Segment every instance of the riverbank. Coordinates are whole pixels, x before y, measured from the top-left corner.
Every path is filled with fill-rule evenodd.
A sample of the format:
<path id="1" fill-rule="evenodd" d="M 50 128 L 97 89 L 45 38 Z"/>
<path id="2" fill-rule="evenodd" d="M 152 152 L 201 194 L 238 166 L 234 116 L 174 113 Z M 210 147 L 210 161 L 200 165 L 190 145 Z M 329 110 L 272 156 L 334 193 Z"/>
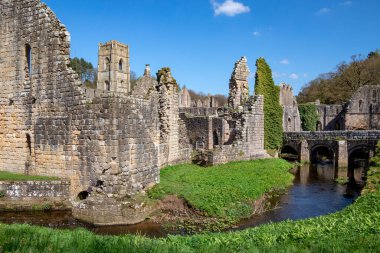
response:
<path id="1" fill-rule="evenodd" d="M 172 231 L 180 230 L 186 234 L 204 231 L 218 231 L 227 228 L 241 220 L 263 212 L 270 208 L 269 198 L 272 196 L 269 192 L 283 190 L 291 185 L 294 177 L 289 171 L 294 166 L 285 160 L 277 159 L 260 160 L 236 162 L 206 168 L 189 164 L 167 167 L 161 171 L 161 182 L 148 192 L 148 197 L 159 200 L 158 211 L 151 217 L 151 221 L 165 225 Z"/>
<path id="2" fill-rule="evenodd" d="M 150 239 L 142 237 L 129 235 L 121 236 L 99 236 L 80 228 L 74 231 L 60 230 L 54 230 L 24 225 L 0 225 L 0 246 L 2 251 L 35 252 L 174 252 L 380 252 L 380 243 L 379 239 L 380 231 L 380 163 L 375 163 L 368 174 L 368 183 L 363 192 L 362 196 L 352 205 L 339 212 L 330 215 L 294 222 L 289 221 L 266 225 L 237 232 L 198 235 L 186 237 L 175 236 L 159 239 Z"/>

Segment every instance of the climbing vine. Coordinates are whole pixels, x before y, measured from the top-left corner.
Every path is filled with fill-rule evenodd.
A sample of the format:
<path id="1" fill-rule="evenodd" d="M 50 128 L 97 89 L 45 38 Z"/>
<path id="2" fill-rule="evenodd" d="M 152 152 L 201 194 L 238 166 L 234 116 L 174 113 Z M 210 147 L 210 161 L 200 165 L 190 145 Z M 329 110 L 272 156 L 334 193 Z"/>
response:
<path id="1" fill-rule="evenodd" d="M 274 149 L 278 150 L 282 146 L 283 130 L 282 121 L 283 113 L 283 109 L 279 102 L 279 98 L 280 88 L 274 84 L 272 75 L 272 71 L 270 67 L 266 62 L 264 58 L 259 58 L 256 63 L 257 70 L 255 80 L 255 95 L 264 95 L 264 118 L 265 140 L 265 149 Z"/>
<path id="2" fill-rule="evenodd" d="M 299 106 L 299 111 L 302 124 L 302 129 L 305 131 L 316 131 L 317 121 L 318 123 L 319 116 L 317 108 L 318 107 L 314 104 L 302 104 L 300 105 Z"/>

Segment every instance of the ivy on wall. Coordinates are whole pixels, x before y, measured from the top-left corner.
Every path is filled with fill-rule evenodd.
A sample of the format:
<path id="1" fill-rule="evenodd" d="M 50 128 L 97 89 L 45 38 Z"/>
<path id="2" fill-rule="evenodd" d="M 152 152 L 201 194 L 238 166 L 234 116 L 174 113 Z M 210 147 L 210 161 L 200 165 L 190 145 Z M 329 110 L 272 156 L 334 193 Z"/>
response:
<path id="1" fill-rule="evenodd" d="M 302 129 L 305 131 L 316 131 L 317 121 L 318 123 L 319 117 L 317 106 L 314 104 L 310 103 L 308 104 L 300 104 L 299 107 L 299 111 L 302 124 Z"/>
<path id="2" fill-rule="evenodd" d="M 270 67 L 267 63 L 264 58 L 259 58 L 256 62 L 257 69 L 255 79 L 255 95 L 264 95 L 264 117 L 265 139 L 265 149 L 274 149 L 278 150 L 282 146 L 283 130 L 282 121 L 283 113 L 283 109 L 280 104 L 279 99 L 280 88 L 274 84 L 272 75 L 272 71 Z"/>

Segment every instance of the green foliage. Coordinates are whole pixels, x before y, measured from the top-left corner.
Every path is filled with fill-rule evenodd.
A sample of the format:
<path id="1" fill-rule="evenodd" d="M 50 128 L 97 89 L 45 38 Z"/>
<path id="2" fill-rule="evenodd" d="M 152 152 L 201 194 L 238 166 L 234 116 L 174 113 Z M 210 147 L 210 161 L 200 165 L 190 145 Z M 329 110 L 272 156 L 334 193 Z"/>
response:
<path id="1" fill-rule="evenodd" d="M 367 58 L 363 58 L 359 55 L 352 56 L 349 63 L 344 62 L 338 65 L 337 66 L 335 71 L 328 73 L 321 74 L 318 78 L 314 79 L 304 86 L 297 97 L 297 100 L 299 104 L 303 103 L 314 102 L 318 99 L 322 104 L 340 104 L 348 101 L 354 93 L 361 87 L 365 85 L 376 85 L 380 83 L 380 57 L 379 50 L 376 50 L 369 53 Z"/>
<path id="2" fill-rule="evenodd" d="M 0 191 L 0 198 L 4 198 L 6 195 L 5 191 Z"/>
<path id="3" fill-rule="evenodd" d="M 257 68 L 255 82 L 255 95 L 264 95 L 264 110 L 265 118 L 264 122 L 265 132 L 265 149 L 274 149 L 278 150 L 282 146 L 283 130 L 282 121 L 283 113 L 283 109 L 279 102 L 279 98 L 280 88 L 277 86 L 275 86 L 272 76 L 272 72 L 269 66 L 266 62 L 264 58 L 259 58 L 256 63 Z"/>
<path id="4" fill-rule="evenodd" d="M 126 235 L 122 236 L 102 236 L 96 235 L 83 229 L 69 230 L 55 230 L 26 225 L 10 225 L 0 224 L 0 249 L 4 252 L 131 252 L 238 252 L 347 252 L 380 252 L 380 163 L 380 158 L 378 154 L 372 161 L 372 166 L 368 176 L 368 183 L 362 194 L 353 205 L 349 206 L 343 210 L 333 214 L 299 221 L 287 221 L 269 224 L 236 232 L 198 235 L 185 237 L 179 236 L 171 236 L 159 239 L 150 239 L 139 236 Z"/>
<path id="5" fill-rule="evenodd" d="M 48 203 L 45 203 L 41 205 L 33 205 L 32 208 L 33 211 L 48 211 L 52 210 L 53 206 L 52 208 L 52 205 Z"/>
<path id="6" fill-rule="evenodd" d="M 38 176 L 34 176 L 19 174 L 9 172 L 1 171 L 0 172 L 0 181 L 48 181 L 59 180 L 59 178 L 55 177 Z"/>
<path id="7" fill-rule="evenodd" d="M 88 62 L 82 58 L 78 58 L 76 57 L 72 59 L 70 59 L 70 62 L 69 67 L 70 67 L 78 74 L 81 79 L 82 83 L 86 85 L 86 87 L 91 88 L 96 88 L 97 80 L 97 71 L 93 66 L 91 62 Z"/>
<path id="8" fill-rule="evenodd" d="M 169 67 L 165 67 L 161 69 L 156 73 L 158 83 L 170 84 L 174 85 L 175 89 L 178 90 L 179 90 L 179 85 L 177 83 L 176 79 L 174 79 L 171 75 L 171 69 Z M 171 80 L 168 80 L 169 75 L 171 76 Z"/>
<path id="9" fill-rule="evenodd" d="M 280 159 L 268 159 L 263 160 L 235 162 L 208 168 L 188 164 L 169 167 L 161 170 L 161 182 L 148 192 L 149 196 L 153 198 L 162 198 L 167 195 L 176 195 L 182 197 L 193 207 L 204 212 L 210 216 L 226 218 L 241 218 L 248 217 L 253 213 L 252 206 L 253 201 L 275 188 L 282 189 L 290 185 L 293 177 L 288 171 L 293 166 L 289 163 Z"/>
<path id="10" fill-rule="evenodd" d="M 316 131 L 316 128 L 319 117 L 319 116 L 316 104 L 303 104 L 299 105 L 300 118 L 301 118 L 302 125 L 302 129 L 305 131 Z"/>

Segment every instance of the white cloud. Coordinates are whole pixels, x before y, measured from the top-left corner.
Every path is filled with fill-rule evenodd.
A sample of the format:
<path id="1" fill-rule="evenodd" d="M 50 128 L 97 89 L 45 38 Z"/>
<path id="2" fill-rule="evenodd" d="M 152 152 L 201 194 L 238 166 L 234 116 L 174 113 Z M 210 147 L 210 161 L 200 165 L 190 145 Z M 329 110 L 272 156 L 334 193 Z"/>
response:
<path id="1" fill-rule="evenodd" d="M 239 14 L 251 12 L 249 7 L 244 5 L 243 3 L 237 2 L 234 0 L 226 0 L 222 3 L 220 3 L 215 0 L 211 0 L 212 6 L 213 4 L 214 13 L 216 16 L 220 15 L 224 15 L 232 17 Z"/>
<path id="2" fill-rule="evenodd" d="M 342 5 L 347 6 L 351 6 L 353 3 L 353 1 L 346 1 L 342 3 Z"/>
<path id="3" fill-rule="evenodd" d="M 299 75 L 298 75 L 294 73 L 290 75 L 289 74 L 289 78 L 293 79 L 294 80 L 299 79 Z"/>
<path id="4" fill-rule="evenodd" d="M 272 74 L 274 78 L 280 78 L 285 77 L 288 75 L 285 73 L 277 72 L 273 72 Z"/>
<path id="5" fill-rule="evenodd" d="M 284 59 L 280 61 L 280 64 L 285 65 L 289 65 L 290 63 L 288 59 Z"/>
<path id="6" fill-rule="evenodd" d="M 258 37 L 262 34 L 261 33 L 257 31 L 253 32 L 253 34 L 252 32 L 253 36 Z"/>
<path id="7" fill-rule="evenodd" d="M 328 13 L 332 10 L 328 8 L 323 8 L 321 9 L 317 12 L 315 13 L 318 15 L 323 15 Z"/>

